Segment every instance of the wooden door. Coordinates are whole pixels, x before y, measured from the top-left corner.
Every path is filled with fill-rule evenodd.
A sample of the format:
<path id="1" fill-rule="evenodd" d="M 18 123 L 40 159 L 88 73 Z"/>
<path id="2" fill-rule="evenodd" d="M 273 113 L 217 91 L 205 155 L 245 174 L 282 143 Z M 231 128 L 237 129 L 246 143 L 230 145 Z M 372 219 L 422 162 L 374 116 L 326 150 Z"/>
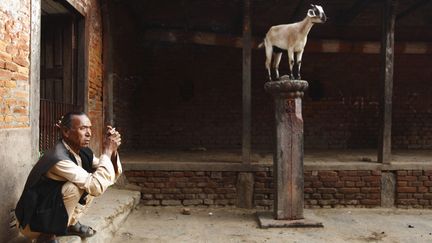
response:
<path id="1" fill-rule="evenodd" d="M 84 92 L 77 79 L 78 48 L 77 50 L 78 34 L 78 22 L 73 15 L 65 14 L 60 15 L 43 15 L 41 29 L 41 68 L 40 91 L 41 102 L 40 107 L 40 151 L 44 151 L 52 147 L 59 138 L 59 132 L 55 126 L 56 122 L 67 112 L 72 111 L 81 110 L 82 101 L 78 101 L 78 97 L 83 97 L 77 93 Z"/>

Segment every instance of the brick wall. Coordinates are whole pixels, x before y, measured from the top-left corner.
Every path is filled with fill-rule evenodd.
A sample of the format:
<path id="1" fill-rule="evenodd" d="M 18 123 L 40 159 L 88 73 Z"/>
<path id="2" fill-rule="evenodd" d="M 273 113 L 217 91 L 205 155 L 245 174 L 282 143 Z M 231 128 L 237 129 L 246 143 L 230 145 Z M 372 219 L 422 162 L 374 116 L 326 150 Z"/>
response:
<path id="1" fill-rule="evenodd" d="M 0 96 L 0 128 L 4 128 L 29 127 L 29 62 L 30 18 L 30 1 L 13 1 L 9 2 L 0 3 Z"/>
<path id="2" fill-rule="evenodd" d="M 162 205 L 166 206 L 173 205 L 183 205 L 187 206 L 192 205 L 217 205 L 222 206 L 235 205 L 237 197 L 236 183 L 237 183 L 237 172 L 194 172 L 190 171 L 180 172 L 158 171 L 129 171 L 125 173 L 129 182 L 135 183 L 141 187 L 142 197 L 142 202 L 146 205 Z"/>
<path id="3" fill-rule="evenodd" d="M 147 205 L 192 205 L 225 206 L 236 205 L 237 195 L 237 180 L 238 172 L 170 171 L 125 171 L 128 181 L 141 187 L 142 202 Z M 381 170 L 321 170 L 319 171 L 306 171 L 304 181 L 305 208 L 365 207 L 381 207 Z M 395 206 L 401 208 L 432 208 L 432 171 L 412 170 L 396 171 L 396 185 Z M 253 203 L 256 208 L 267 209 L 272 208 L 274 197 L 273 173 L 270 166 L 268 171 L 254 172 L 254 184 Z"/>
<path id="4" fill-rule="evenodd" d="M 418 208 L 432 208 L 432 171 L 412 170 L 404 171 L 397 171 L 396 204 L 398 207 L 405 208 L 411 207 Z"/>
<path id="5" fill-rule="evenodd" d="M 242 119 L 241 50 L 227 47 L 164 44 L 159 43 L 150 45 L 141 45 L 141 73 L 133 73 L 139 83 L 130 96 L 139 93 L 139 97 L 134 101 L 137 107 L 130 108 L 136 113 L 141 135 L 134 142 L 138 148 L 185 148 L 199 146 L 210 148 L 240 148 Z M 303 101 L 303 112 L 305 127 L 305 148 L 375 148 L 377 144 L 378 129 L 379 59 L 379 55 L 344 53 L 337 54 L 323 53 L 305 53 L 302 76 L 310 82 L 310 88 Z M 432 109 L 427 106 L 432 100 L 429 94 L 432 90 L 432 86 L 428 85 L 432 70 L 427 68 L 431 61 L 430 57 L 423 55 L 401 55 L 395 56 L 395 73 L 393 107 L 393 148 L 432 148 Z M 266 75 L 263 65 L 264 55 L 262 50 L 254 50 L 252 66 L 252 143 L 253 149 L 272 149 L 274 122 L 271 97 L 262 90 Z M 281 60 L 281 73 L 286 73 L 286 56 Z M 120 112 L 115 119 L 126 119 Z M 137 128 L 123 124 L 125 130 Z"/>
<path id="6" fill-rule="evenodd" d="M 304 195 L 306 208 L 320 208 L 343 207 L 375 207 L 380 206 L 381 202 L 380 197 L 381 171 L 341 171 L 327 170 L 325 171 L 306 171 L 304 181 Z M 274 197 L 273 192 L 273 181 L 272 172 L 255 172 L 255 185 L 254 203 L 257 208 L 266 208 L 272 206 Z"/>
<path id="7" fill-rule="evenodd" d="M 97 154 L 102 145 L 102 137 L 104 121 L 103 110 L 103 82 L 102 78 L 103 74 L 102 71 L 103 67 L 102 60 L 102 20 L 99 0 L 86 0 L 84 7 L 87 13 L 86 17 L 87 21 L 86 25 L 88 33 L 88 46 L 87 44 L 88 57 L 88 114 L 93 126 L 93 136 L 94 138 L 91 145 L 95 150 Z"/>

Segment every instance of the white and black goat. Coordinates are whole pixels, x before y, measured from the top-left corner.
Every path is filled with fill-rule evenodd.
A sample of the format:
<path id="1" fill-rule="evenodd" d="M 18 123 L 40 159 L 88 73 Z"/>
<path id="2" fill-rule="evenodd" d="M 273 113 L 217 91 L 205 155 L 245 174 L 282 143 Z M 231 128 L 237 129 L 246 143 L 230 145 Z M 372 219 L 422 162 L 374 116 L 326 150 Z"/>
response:
<path id="1" fill-rule="evenodd" d="M 276 75 L 276 79 L 279 79 L 279 65 L 282 55 L 282 51 L 286 50 L 288 54 L 290 75 L 289 73 L 290 78 L 294 78 L 293 72 L 294 60 L 294 55 L 296 55 L 296 61 L 298 68 L 297 79 L 301 79 L 300 71 L 303 53 L 307 40 L 307 36 L 314 23 L 322 23 L 326 22 L 327 18 L 322 7 L 318 5 L 311 4 L 312 8 L 308 10 L 306 17 L 301 21 L 296 23 L 273 26 L 269 29 L 263 42 L 257 47 L 261 48 L 265 46 L 266 61 L 265 66 L 268 72 L 269 80 L 271 81 L 271 69 L 272 56 L 273 58 L 273 66 L 275 69 Z"/>

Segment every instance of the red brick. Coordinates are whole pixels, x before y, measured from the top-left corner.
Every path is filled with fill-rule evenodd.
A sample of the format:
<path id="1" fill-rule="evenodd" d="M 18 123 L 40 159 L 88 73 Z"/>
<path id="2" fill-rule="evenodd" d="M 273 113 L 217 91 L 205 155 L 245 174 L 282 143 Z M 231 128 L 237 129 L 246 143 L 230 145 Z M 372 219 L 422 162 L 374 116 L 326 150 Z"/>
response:
<path id="1" fill-rule="evenodd" d="M 364 187 L 363 189 L 362 187 L 360 191 L 364 193 L 376 193 L 380 192 L 380 189 L 375 187 Z"/>
<path id="2" fill-rule="evenodd" d="M 372 171 L 372 175 L 381 175 L 382 174 L 381 171 Z"/>
<path id="3" fill-rule="evenodd" d="M 423 182 L 421 181 L 409 181 L 408 184 L 408 186 L 415 186 L 413 187 L 423 186 Z"/>
<path id="4" fill-rule="evenodd" d="M 364 176 L 362 179 L 367 182 L 376 181 L 374 182 L 379 182 L 381 181 L 381 177 L 375 176 Z"/>
<path id="5" fill-rule="evenodd" d="M 12 56 L 8 53 L 1 51 L 0 52 L 0 60 L 6 61 L 10 61 L 12 60 Z"/>
<path id="6" fill-rule="evenodd" d="M 11 79 L 14 80 L 22 80 L 27 81 L 28 79 L 28 75 L 24 75 L 19 73 L 12 73 Z"/>
<path id="7" fill-rule="evenodd" d="M 12 78 L 12 72 L 8 70 L 0 69 L 0 79 L 4 80 L 8 80 Z"/>
<path id="8" fill-rule="evenodd" d="M 367 176 L 371 175 L 371 171 L 357 171 L 356 175 L 359 176 Z"/>
<path id="9" fill-rule="evenodd" d="M 407 171 L 397 171 L 397 175 L 400 176 L 406 176 L 407 175 Z"/>
<path id="10" fill-rule="evenodd" d="M 318 192 L 321 193 L 335 193 L 338 191 L 334 188 L 318 188 Z"/>
<path id="11" fill-rule="evenodd" d="M 337 177 L 338 173 L 334 171 L 319 171 L 318 174 L 319 176 L 326 177 Z"/>
<path id="12" fill-rule="evenodd" d="M 419 170 L 414 170 L 416 171 L 412 171 L 412 175 L 415 176 L 419 176 L 423 175 L 423 171 Z"/>
<path id="13" fill-rule="evenodd" d="M 340 188 L 337 190 L 341 193 L 356 193 L 360 192 L 360 188 Z"/>
<path id="14" fill-rule="evenodd" d="M 338 177 L 331 177 L 327 176 L 323 176 L 319 178 L 321 179 L 320 180 L 323 182 L 335 182 L 339 180 Z"/>
<path id="15" fill-rule="evenodd" d="M 364 199 L 360 200 L 360 203 L 364 205 L 374 205 L 379 206 L 381 202 L 379 199 Z"/>
<path id="16" fill-rule="evenodd" d="M 428 187 L 424 187 L 422 186 L 417 188 L 417 192 L 424 193 L 428 192 Z"/>
<path id="17" fill-rule="evenodd" d="M 406 205 L 413 205 L 418 203 L 418 200 L 416 199 L 398 199 L 397 202 L 397 204 Z"/>
<path id="18" fill-rule="evenodd" d="M 397 186 L 399 186 L 403 187 L 408 185 L 408 182 L 406 181 L 397 181 Z"/>
<path id="19" fill-rule="evenodd" d="M 361 177 L 352 176 L 348 176 L 346 177 L 342 177 L 341 180 L 346 181 L 354 181 L 354 182 L 362 180 L 359 178 Z"/>
<path id="20" fill-rule="evenodd" d="M 397 187 L 397 192 L 408 193 L 413 193 L 417 191 L 417 188 L 415 187 Z"/>
<path id="21" fill-rule="evenodd" d="M 20 57 L 21 56 L 15 57 L 17 56 L 13 57 L 12 58 L 13 62 L 14 62 L 19 65 L 23 67 L 29 67 L 29 63 L 28 58 Z"/>
<path id="22" fill-rule="evenodd" d="M 397 180 L 406 181 L 416 181 L 417 179 L 417 177 L 415 176 L 401 176 L 397 178 Z"/>
<path id="23" fill-rule="evenodd" d="M 9 70 L 13 72 L 17 72 L 18 70 L 18 66 L 15 64 L 11 62 L 6 62 L 4 66 L 5 68 L 5 69 Z"/>

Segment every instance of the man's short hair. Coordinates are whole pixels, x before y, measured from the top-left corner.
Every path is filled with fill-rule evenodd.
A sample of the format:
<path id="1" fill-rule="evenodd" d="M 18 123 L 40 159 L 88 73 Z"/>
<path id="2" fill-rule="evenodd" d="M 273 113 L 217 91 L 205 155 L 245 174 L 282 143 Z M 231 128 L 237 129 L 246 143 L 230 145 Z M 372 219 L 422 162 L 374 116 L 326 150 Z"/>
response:
<path id="1" fill-rule="evenodd" d="M 71 128 L 71 123 L 72 117 L 76 115 L 78 116 L 82 115 L 86 115 L 87 114 L 81 111 L 73 111 L 65 114 L 61 119 L 59 123 L 60 127 L 65 127 L 69 129 Z"/>

